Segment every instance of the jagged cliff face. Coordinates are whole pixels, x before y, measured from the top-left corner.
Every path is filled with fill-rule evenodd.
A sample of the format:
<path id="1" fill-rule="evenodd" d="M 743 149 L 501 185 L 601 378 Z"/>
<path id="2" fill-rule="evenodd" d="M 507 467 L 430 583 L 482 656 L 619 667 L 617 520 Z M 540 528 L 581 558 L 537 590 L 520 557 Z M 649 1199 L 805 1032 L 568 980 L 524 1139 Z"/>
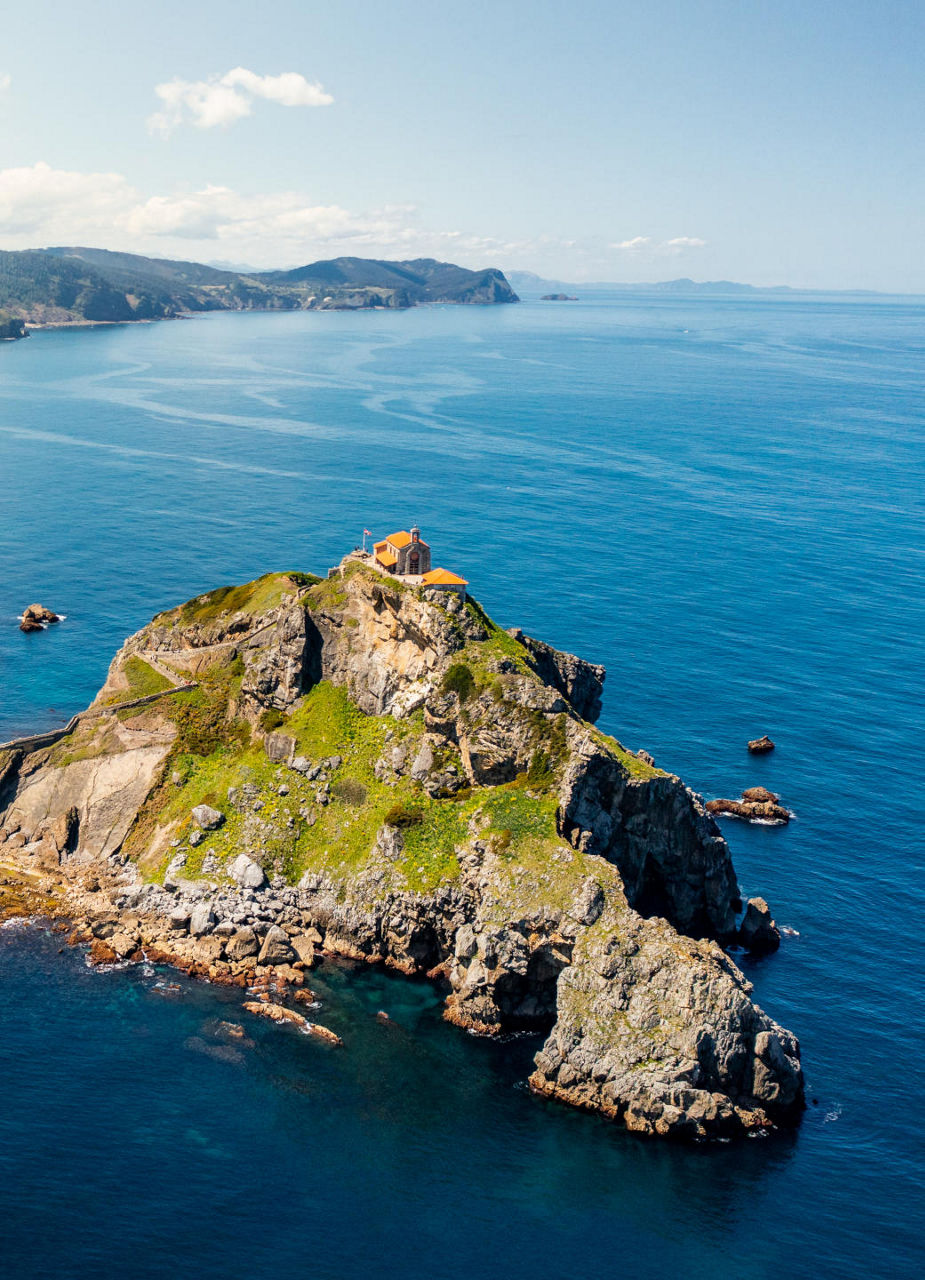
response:
<path id="1" fill-rule="evenodd" d="M 170 934 L 173 952 L 237 975 L 256 960 L 236 934 L 251 929 L 259 944 L 271 921 L 296 942 L 307 932 L 328 952 L 383 962 L 448 984 L 447 1019 L 486 1034 L 518 1026 L 549 1031 L 531 1082 L 536 1091 L 603 1112 L 643 1131 L 695 1136 L 764 1126 L 795 1115 L 802 1098 L 798 1045 L 750 1001 L 750 986 L 718 944 L 731 936 L 740 904 L 729 850 L 701 801 L 680 782 L 592 727 L 601 705 L 603 669 L 493 624 L 474 602 L 413 590 L 349 560 L 341 575 L 322 581 L 286 574 L 210 594 L 158 618 L 123 646 L 96 701 L 75 732 L 50 748 L 0 760 L 0 836 L 24 858 L 84 871 L 125 867 L 107 905 L 93 897 L 91 915 L 118 908 L 131 945 L 163 943 L 164 921 L 199 908 L 205 929 Z M 190 817 L 202 805 L 220 816 L 211 827 Z"/>

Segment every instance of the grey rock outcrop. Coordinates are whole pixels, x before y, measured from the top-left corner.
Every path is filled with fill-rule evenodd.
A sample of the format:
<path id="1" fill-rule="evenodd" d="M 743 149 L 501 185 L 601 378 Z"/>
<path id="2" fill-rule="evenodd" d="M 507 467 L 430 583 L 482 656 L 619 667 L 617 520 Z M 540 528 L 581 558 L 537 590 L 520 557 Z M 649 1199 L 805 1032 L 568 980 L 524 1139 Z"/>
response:
<path id="1" fill-rule="evenodd" d="M 235 858 L 228 869 L 229 875 L 243 888 L 257 889 L 263 886 L 266 881 L 266 876 L 263 870 L 253 859 L 242 853 Z"/>
<path id="2" fill-rule="evenodd" d="M 206 804 L 200 804 L 192 809 L 192 818 L 202 830 L 213 830 L 219 827 L 224 821 L 224 815 L 219 811 Z"/>
<path id="3" fill-rule="evenodd" d="M 214 920 L 211 904 L 205 900 L 196 904 L 190 913 L 189 924 L 189 931 L 190 935 L 197 938 L 203 936 L 211 931 Z"/>
<path id="4" fill-rule="evenodd" d="M 593 664 L 572 654 L 557 651 L 546 643 L 525 635 L 519 628 L 513 628 L 508 632 L 529 650 L 531 666 L 546 684 L 559 690 L 580 717 L 592 723 L 598 719 L 602 705 L 603 686 L 606 674 L 605 668 L 598 664 Z"/>
<path id="5" fill-rule="evenodd" d="M 274 732 L 267 735 L 265 742 L 265 750 L 269 759 L 275 762 L 286 763 L 292 761 L 297 741 L 290 735 L 278 732 Z"/>
<path id="6" fill-rule="evenodd" d="M 696 936 L 709 935 L 729 940 L 735 932 L 735 914 L 739 901 L 737 884 L 728 848 L 700 798 L 673 777 L 665 775 L 635 777 L 623 763 L 580 727 L 570 729 L 570 755 L 560 788 L 559 830 L 576 849 L 602 856 L 619 868 L 629 903 L 645 916 L 664 916 L 680 931 Z"/>
<path id="7" fill-rule="evenodd" d="M 693 1138 L 762 1128 L 801 1109 L 803 1088 L 797 1039 L 773 1022 L 749 1000 L 750 987 L 734 964 L 716 945 L 685 939 L 662 923 L 615 916 L 608 912 L 598 926 L 578 938 L 572 963 L 560 976 L 556 1025 L 538 1056 L 531 1084 L 536 1091 L 582 1107 L 599 1110 L 639 1132 Z"/>

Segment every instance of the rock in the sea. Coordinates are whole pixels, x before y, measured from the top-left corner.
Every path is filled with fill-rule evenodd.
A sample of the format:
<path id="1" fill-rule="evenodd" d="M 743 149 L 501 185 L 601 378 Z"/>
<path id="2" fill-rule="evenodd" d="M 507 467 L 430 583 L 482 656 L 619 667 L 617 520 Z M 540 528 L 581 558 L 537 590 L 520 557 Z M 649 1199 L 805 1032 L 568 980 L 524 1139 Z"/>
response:
<path id="1" fill-rule="evenodd" d="M 137 949 L 137 940 L 134 936 L 123 931 L 119 930 L 114 933 L 108 941 L 113 950 L 120 959 L 124 959 L 132 955 Z"/>
<path id="2" fill-rule="evenodd" d="M 742 800 L 749 803 L 769 803 L 776 804 L 780 802 L 780 795 L 771 791 L 763 786 L 755 786 L 744 790 L 742 794 Z"/>
<path id="3" fill-rule="evenodd" d="M 230 876 L 243 888 L 258 889 L 266 883 L 266 877 L 262 868 L 247 855 L 242 853 L 231 863 L 228 869 Z"/>
<path id="4" fill-rule="evenodd" d="M 745 915 L 739 930 L 739 942 L 749 951 L 756 954 L 765 954 L 776 950 L 780 947 L 781 937 L 780 932 L 772 918 L 769 906 L 763 898 L 755 897 L 748 900 Z"/>
<path id="5" fill-rule="evenodd" d="M 307 1022 L 304 1028 L 312 1035 L 335 1045 L 342 1045 L 343 1041 L 339 1036 L 328 1028 L 317 1023 Z"/>
<path id="6" fill-rule="evenodd" d="M 289 1022 L 301 1027 L 307 1026 L 307 1019 L 301 1014 L 284 1006 L 272 1002 L 258 1001 L 245 1001 L 243 1007 L 248 1011 L 278 1023 Z"/>
<path id="7" fill-rule="evenodd" d="M 750 740 L 747 745 L 749 752 L 756 754 L 761 754 L 769 752 L 775 749 L 775 743 L 766 735 L 758 739 Z"/>
<path id="8" fill-rule="evenodd" d="M 288 935 L 283 929 L 276 925 L 272 925 L 267 932 L 258 956 L 258 964 L 274 965 L 287 964 L 291 963 L 299 958 L 293 948 Z"/>
<path id="9" fill-rule="evenodd" d="M 782 825 L 790 822 L 791 814 L 780 802 L 780 796 L 762 787 L 754 787 L 744 791 L 741 800 L 719 799 L 708 801 L 706 807 L 710 813 L 734 817 L 749 821 L 775 825 Z"/>
<path id="10" fill-rule="evenodd" d="M 276 1003 L 260 1001 L 246 1001 L 242 1007 L 252 1013 L 269 1019 L 279 1024 L 292 1023 L 315 1037 L 323 1039 L 332 1044 L 341 1045 L 342 1041 L 340 1037 L 329 1029 L 318 1024 L 309 1022 L 305 1017 L 297 1012 Z"/>
<path id="11" fill-rule="evenodd" d="M 233 1023 L 225 1020 L 221 1020 L 214 1026 L 214 1033 L 218 1038 L 230 1041 L 246 1041 L 247 1039 L 243 1026 L 237 1023 Z"/>
<path id="12" fill-rule="evenodd" d="M 192 817 L 199 827 L 205 830 L 212 830 L 218 828 L 224 821 L 224 815 L 219 811 L 206 804 L 201 804 L 194 807 L 192 811 Z"/>
<path id="13" fill-rule="evenodd" d="M 26 633 L 44 629 L 44 624 L 60 622 L 60 616 L 39 603 L 28 606 L 24 611 L 20 623 L 20 630 Z"/>

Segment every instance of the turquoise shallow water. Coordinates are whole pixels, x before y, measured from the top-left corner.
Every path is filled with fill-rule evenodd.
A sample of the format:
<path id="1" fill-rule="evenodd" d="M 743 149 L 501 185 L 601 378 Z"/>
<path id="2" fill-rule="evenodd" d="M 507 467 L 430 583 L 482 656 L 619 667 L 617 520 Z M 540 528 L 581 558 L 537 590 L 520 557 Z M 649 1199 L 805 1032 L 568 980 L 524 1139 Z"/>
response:
<path id="1" fill-rule="evenodd" d="M 924 1176 L 915 1106 L 922 1092 L 922 845 L 918 773 L 923 683 L 922 515 L 925 306 L 912 300 L 748 299 L 674 300 L 641 293 L 569 304 L 342 315 L 229 315 L 93 332 L 46 332 L 0 351 L 0 737 L 59 722 L 92 698 L 116 646 L 156 611 L 207 588 L 277 568 L 327 569 L 363 532 L 420 523 L 442 563 L 462 571 L 493 616 L 608 665 L 603 726 L 711 796 L 759 782 L 781 791 L 798 816 L 787 830 L 726 826 L 744 893 L 762 892 L 799 936 L 749 971 L 761 1004 L 801 1036 L 812 1105 L 796 1136 L 692 1152 L 634 1140 L 593 1119 L 540 1103 L 518 1087 L 534 1044 L 487 1045 L 444 1026 L 429 988 L 376 974 L 324 973 L 324 1016 L 347 1040 L 337 1056 L 298 1035 L 258 1028 L 239 1061 L 215 1056 L 210 1026 L 229 998 L 202 985 L 165 1000 L 141 972 L 91 973 L 43 933 L 0 932 L 0 1197 L 6 1209 L 2 1254 L 14 1275 L 162 1275 L 180 1269 L 225 1276 L 285 1269 L 325 1276 L 531 1274 L 777 1277 L 916 1274 Z M 35 598 L 68 614 L 61 628 L 22 637 L 14 616 Z M 766 731 L 779 743 L 774 756 L 749 760 L 743 742 Z M 371 1016 L 381 1006 L 396 1018 L 385 1028 Z"/>

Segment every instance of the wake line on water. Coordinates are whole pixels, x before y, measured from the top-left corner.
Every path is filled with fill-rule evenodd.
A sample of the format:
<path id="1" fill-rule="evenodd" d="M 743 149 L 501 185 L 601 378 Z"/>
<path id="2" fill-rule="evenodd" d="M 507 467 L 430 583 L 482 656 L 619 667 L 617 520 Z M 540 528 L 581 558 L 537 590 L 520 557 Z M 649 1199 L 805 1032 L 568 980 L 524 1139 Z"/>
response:
<path id="1" fill-rule="evenodd" d="M 26 428 L 0 427 L 0 433 L 19 439 L 27 439 L 99 450 L 127 457 L 152 458 L 211 467 L 243 473 L 301 480 L 323 480 L 328 478 L 318 473 L 263 467 L 252 464 L 235 463 L 217 458 L 141 449 L 135 447 L 79 438 L 60 433 L 44 432 Z M 340 478 L 339 484 L 351 483 L 350 479 Z"/>

